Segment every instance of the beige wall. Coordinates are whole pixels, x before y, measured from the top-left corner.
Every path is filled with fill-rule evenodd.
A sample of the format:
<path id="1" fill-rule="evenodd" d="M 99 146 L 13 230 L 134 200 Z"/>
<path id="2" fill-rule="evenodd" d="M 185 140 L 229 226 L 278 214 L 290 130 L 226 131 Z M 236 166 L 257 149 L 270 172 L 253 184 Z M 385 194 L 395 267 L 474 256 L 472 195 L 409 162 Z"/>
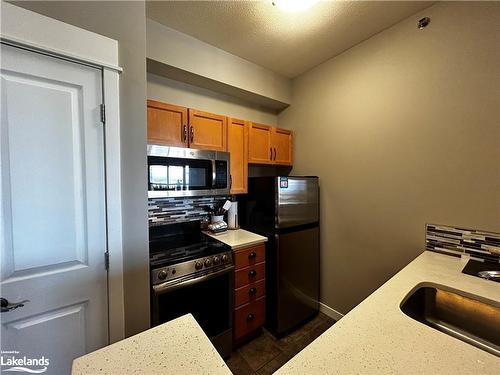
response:
<path id="1" fill-rule="evenodd" d="M 120 92 L 122 187 L 124 297 L 125 307 L 125 332 L 128 336 L 149 328 L 149 259 L 147 221 L 146 148 L 146 44 L 145 5 L 143 1 L 54 1 L 21 1 L 14 4 L 59 20 L 109 37 L 119 41 L 119 63 L 123 70 L 120 79 Z"/>
<path id="2" fill-rule="evenodd" d="M 262 107 L 248 103 L 240 99 L 218 93 L 191 85 L 169 79 L 152 74 L 147 74 L 147 98 L 188 107 L 246 120 L 264 123 L 272 125 L 276 125 L 277 121 L 277 115 L 271 111 Z"/>
<path id="3" fill-rule="evenodd" d="M 289 103 L 291 94 L 291 83 L 290 79 L 199 40 L 195 38 L 172 29 L 152 20 L 147 19 L 147 54 L 148 58 L 221 83 L 283 103 Z"/>
<path id="4" fill-rule="evenodd" d="M 424 223 L 441 223 L 500 232 L 500 35 L 498 27 L 500 16 L 500 3 L 458 3 L 440 3 L 388 29 L 308 72 L 294 81 L 292 105 L 279 115 L 279 126 L 294 129 L 296 148 L 294 174 L 319 174 L 321 185 L 321 301 L 344 314 L 424 250 Z M 432 17 L 429 27 L 423 30 L 416 29 L 416 21 L 423 16 Z"/>

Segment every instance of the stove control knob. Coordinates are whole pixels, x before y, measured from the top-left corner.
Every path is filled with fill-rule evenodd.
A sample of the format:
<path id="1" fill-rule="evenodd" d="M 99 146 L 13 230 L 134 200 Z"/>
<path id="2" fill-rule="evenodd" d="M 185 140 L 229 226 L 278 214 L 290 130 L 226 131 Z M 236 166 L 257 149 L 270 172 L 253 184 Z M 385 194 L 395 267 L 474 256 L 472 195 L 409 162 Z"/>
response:
<path id="1" fill-rule="evenodd" d="M 210 267 L 212 264 L 212 262 L 210 258 L 206 258 L 208 259 L 205 259 L 204 264 L 205 267 Z"/>
<path id="2" fill-rule="evenodd" d="M 198 261 L 195 263 L 195 269 L 198 270 L 202 269 L 203 265 L 202 262 Z"/>
<path id="3" fill-rule="evenodd" d="M 215 256 L 213 259 L 213 264 L 216 265 L 220 264 L 221 260 L 219 257 L 220 256 Z"/>
<path id="4" fill-rule="evenodd" d="M 225 254 L 223 255 L 222 255 L 221 259 L 222 263 L 224 263 L 228 262 L 229 259 L 227 255 Z"/>
<path id="5" fill-rule="evenodd" d="M 160 272 L 159 270 L 157 277 L 161 280 L 165 280 L 167 278 L 168 274 L 169 273 L 165 270 L 161 270 Z"/>

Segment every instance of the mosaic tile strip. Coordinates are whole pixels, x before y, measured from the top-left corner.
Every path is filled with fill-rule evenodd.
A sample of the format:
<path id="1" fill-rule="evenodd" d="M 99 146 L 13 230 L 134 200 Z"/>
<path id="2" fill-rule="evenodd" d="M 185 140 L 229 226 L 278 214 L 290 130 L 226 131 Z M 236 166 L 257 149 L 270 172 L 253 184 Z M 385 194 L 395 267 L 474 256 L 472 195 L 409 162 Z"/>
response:
<path id="1" fill-rule="evenodd" d="M 442 225 L 426 224 L 426 249 L 454 256 L 460 256 L 463 254 L 469 254 L 471 257 L 496 262 L 500 262 L 500 234 L 496 233 L 470 229 L 458 228 Z"/>
<path id="2" fill-rule="evenodd" d="M 205 197 L 198 197 L 160 198 L 148 199 L 148 220 L 149 226 L 161 225 L 184 222 L 195 221 L 208 217 L 208 213 L 204 210 L 204 206 L 213 206 L 213 205 L 230 198 L 223 196 L 207 196 Z"/>

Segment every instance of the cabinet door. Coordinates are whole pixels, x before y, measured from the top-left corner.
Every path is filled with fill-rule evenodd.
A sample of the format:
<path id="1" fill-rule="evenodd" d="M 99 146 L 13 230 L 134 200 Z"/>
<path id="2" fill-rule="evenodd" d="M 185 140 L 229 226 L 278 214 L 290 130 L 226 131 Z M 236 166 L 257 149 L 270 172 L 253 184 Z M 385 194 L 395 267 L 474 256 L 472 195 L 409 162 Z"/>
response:
<path id="1" fill-rule="evenodd" d="M 242 120 L 232 119 L 228 119 L 228 150 L 230 153 L 231 187 L 231 194 L 236 194 L 247 193 L 248 181 L 248 126 L 246 122 Z"/>
<path id="2" fill-rule="evenodd" d="M 226 151 L 227 127 L 227 117 L 197 110 L 189 109 L 189 147 L 199 149 L 222 151 Z"/>
<path id="3" fill-rule="evenodd" d="M 275 164 L 284 165 L 293 165 L 293 133 L 289 130 L 277 128 L 273 128 L 272 137 L 273 156 L 273 160 Z"/>
<path id="4" fill-rule="evenodd" d="M 148 143 L 182 147 L 187 147 L 187 126 L 188 112 L 187 108 L 151 100 L 147 100 L 147 107 L 148 141 Z"/>
<path id="5" fill-rule="evenodd" d="M 254 123 L 250 123 L 249 134 L 249 163 L 260 164 L 271 164 L 273 163 L 272 159 L 271 140 L 272 127 L 271 126 Z"/>

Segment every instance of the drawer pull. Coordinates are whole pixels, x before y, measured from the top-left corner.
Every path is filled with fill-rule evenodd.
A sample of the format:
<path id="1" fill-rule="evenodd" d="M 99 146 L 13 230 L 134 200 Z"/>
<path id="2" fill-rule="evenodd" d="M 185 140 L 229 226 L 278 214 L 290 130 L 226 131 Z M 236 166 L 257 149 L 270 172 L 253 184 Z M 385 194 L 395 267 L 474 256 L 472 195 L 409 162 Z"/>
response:
<path id="1" fill-rule="evenodd" d="M 249 315 L 248 313 L 246 320 L 249 321 L 255 320 L 253 319 L 255 318 L 254 314 L 250 313 Z"/>
<path id="2" fill-rule="evenodd" d="M 252 251 L 252 252 L 249 253 L 248 258 L 251 259 L 252 259 L 256 258 L 257 254 L 256 253 Z"/>
<path id="3" fill-rule="evenodd" d="M 251 277 L 252 278 L 256 276 L 257 274 L 258 273 L 254 270 L 252 270 L 248 272 L 248 277 Z"/>
<path id="4" fill-rule="evenodd" d="M 258 290 L 254 287 L 250 288 L 248 294 L 250 295 L 248 296 L 252 296 L 256 295 L 257 291 Z"/>

